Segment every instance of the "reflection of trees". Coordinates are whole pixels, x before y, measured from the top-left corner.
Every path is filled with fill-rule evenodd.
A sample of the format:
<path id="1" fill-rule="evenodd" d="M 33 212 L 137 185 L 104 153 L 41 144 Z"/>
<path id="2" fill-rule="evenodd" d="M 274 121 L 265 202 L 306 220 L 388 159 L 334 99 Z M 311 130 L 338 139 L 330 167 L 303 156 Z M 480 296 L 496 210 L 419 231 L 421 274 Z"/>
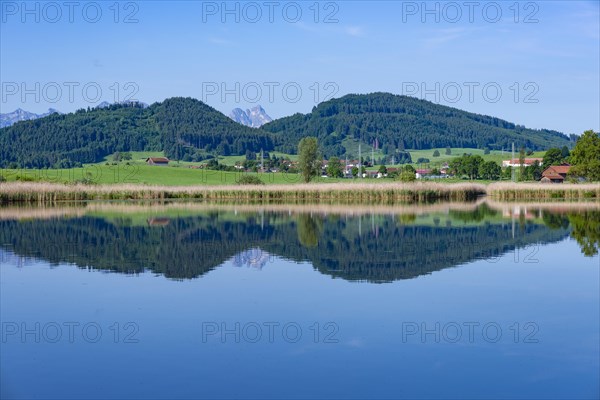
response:
<path id="1" fill-rule="evenodd" d="M 498 211 L 491 208 L 485 203 L 472 211 L 450 210 L 449 213 L 453 218 L 466 223 L 471 222 L 480 222 L 484 220 L 488 217 L 493 217 L 498 215 L 500 213 Z"/>
<path id="2" fill-rule="evenodd" d="M 18 255 L 36 257 L 51 263 L 71 262 L 82 268 L 91 268 L 126 273 L 137 273 L 149 270 L 173 278 L 183 279 L 201 276 L 231 258 L 250 249 L 256 249 L 298 262 L 310 261 L 316 269 L 325 274 L 349 280 L 364 280 L 382 282 L 411 278 L 478 259 L 494 257 L 509 251 L 536 243 L 550 243 L 564 239 L 570 232 L 561 218 L 545 217 L 547 225 L 524 223 L 522 232 L 515 236 L 510 224 L 497 220 L 493 223 L 453 227 L 448 215 L 438 214 L 441 222 L 435 226 L 414 224 L 414 215 L 406 214 L 400 217 L 376 216 L 365 226 L 356 218 L 300 214 L 294 218 L 282 213 L 267 213 L 260 219 L 254 214 L 215 213 L 172 219 L 167 225 L 153 226 L 124 223 L 124 219 L 108 219 L 88 216 L 64 219 L 14 221 L 0 219 L 0 245 Z M 570 216 L 574 229 L 574 235 L 588 256 L 598 250 L 600 216 L 594 212 Z M 460 220 L 479 219 L 481 212 L 471 216 L 460 214 Z"/>
<path id="3" fill-rule="evenodd" d="M 399 222 L 403 224 L 410 224 L 414 223 L 415 220 L 416 222 L 416 215 L 414 214 L 400 214 L 398 217 Z"/>
<path id="4" fill-rule="evenodd" d="M 319 237 L 322 231 L 323 223 L 321 219 L 308 214 L 301 214 L 298 218 L 298 223 L 297 227 L 298 237 L 299 242 L 305 247 L 309 248 L 316 247 L 318 244 Z"/>
<path id="5" fill-rule="evenodd" d="M 559 214 L 555 214 L 548 212 L 544 212 L 542 219 L 545 225 L 552 229 L 564 229 L 568 228 L 569 224 L 569 219 L 564 215 Z"/>
<path id="6" fill-rule="evenodd" d="M 569 214 L 568 217 L 573 229 L 571 235 L 577 242 L 580 246 L 583 254 L 587 256 L 593 256 L 597 254 L 600 248 L 600 212 L 596 211 L 585 211 L 585 212 L 574 214 Z"/>

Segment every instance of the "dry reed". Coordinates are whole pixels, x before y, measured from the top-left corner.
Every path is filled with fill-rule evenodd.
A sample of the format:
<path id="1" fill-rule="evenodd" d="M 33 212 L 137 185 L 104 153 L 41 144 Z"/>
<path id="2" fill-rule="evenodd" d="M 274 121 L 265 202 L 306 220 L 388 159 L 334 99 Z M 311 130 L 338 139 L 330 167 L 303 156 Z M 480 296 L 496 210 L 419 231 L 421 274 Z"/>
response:
<path id="1" fill-rule="evenodd" d="M 499 200 L 506 201 L 523 200 L 521 201 L 534 200 L 562 199 L 569 200 L 600 199 L 600 183 L 574 184 L 552 184 L 530 183 L 499 183 L 488 184 L 486 191 L 487 195 Z"/>
<path id="2" fill-rule="evenodd" d="M 70 185 L 51 183 L 29 182 L 10 182 L 0 184 L 0 203 L 18 202 L 41 203 L 49 203 L 65 201 L 100 200 L 152 200 L 181 199 L 267 201 L 308 201 L 312 202 L 333 201 L 345 203 L 357 203 L 380 204 L 400 202 L 429 202 L 437 200 L 458 201 L 474 200 L 479 196 L 485 194 L 485 185 L 471 183 L 447 184 L 427 182 L 383 184 L 346 184 L 342 183 L 322 184 L 250 186 L 187 186 L 183 187 L 167 186 L 119 185 Z"/>

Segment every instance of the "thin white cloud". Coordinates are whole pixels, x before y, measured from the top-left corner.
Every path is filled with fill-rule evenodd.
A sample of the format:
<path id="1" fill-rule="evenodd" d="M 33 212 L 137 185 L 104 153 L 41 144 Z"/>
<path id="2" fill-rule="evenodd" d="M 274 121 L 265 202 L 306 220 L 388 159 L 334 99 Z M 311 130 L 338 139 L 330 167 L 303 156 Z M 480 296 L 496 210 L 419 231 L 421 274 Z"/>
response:
<path id="1" fill-rule="evenodd" d="M 452 28 L 448 29 L 443 29 L 438 31 L 436 35 L 428 38 L 423 39 L 424 45 L 428 47 L 434 47 L 442 45 L 460 38 L 466 36 L 466 29 L 462 28 Z"/>
<path id="2" fill-rule="evenodd" d="M 347 26 L 345 29 L 345 33 L 348 35 L 356 37 L 361 37 L 365 35 L 364 29 L 362 27 L 356 26 Z"/>
<path id="3" fill-rule="evenodd" d="M 207 41 L 213 44 L 224 46 L 230 46 L 235 45 L 235 42 L 231 41 L 230 40 L 216 37 L 210 37 Z"/>
<path id="4" fill-rule="evenodd" d="M 300 22 L 291 25 L 302 30 L 313 33 L 341 34 L 353 37 L 363 37 L 367 34 L 363 27 L 354 25 L 341 26 L 335 25 L 327 25 L 307 24 L 300 21 Z"/>

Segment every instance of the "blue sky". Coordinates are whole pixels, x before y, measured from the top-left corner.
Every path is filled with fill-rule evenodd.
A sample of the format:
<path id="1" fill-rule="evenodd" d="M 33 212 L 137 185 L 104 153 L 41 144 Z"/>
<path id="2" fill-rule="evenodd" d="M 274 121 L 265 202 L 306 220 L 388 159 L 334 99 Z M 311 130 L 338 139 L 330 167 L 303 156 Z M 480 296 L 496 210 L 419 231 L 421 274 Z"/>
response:
<path id="1" fill-rule="evenodd" d="M 24 2 L 0 1 L 0 79 L 2 83 L 1 109 L 3 113 L 19 108 L 39 113 L 51 107 L 67 112 L 106 101 L 123 100 L 130 97 L 149 103 L 175 96 L 192 96 L 227 114 L 235 107 L 248 108 L 260 103 L 273 118 L 309 111 L 320 101 L 350 93 L 388 92 L 411 95 L 478 113 L 496 116 L 528 127 L 553 129 L 575 134 L 587 129 L 600 130 L 600 9 L 598 1 L 480 2 L 383 2 L 351 1 L 329 2 L 236 2 L 164 1 L 117 2 L 74 2 L 73 9 L 65 2 Z"/>

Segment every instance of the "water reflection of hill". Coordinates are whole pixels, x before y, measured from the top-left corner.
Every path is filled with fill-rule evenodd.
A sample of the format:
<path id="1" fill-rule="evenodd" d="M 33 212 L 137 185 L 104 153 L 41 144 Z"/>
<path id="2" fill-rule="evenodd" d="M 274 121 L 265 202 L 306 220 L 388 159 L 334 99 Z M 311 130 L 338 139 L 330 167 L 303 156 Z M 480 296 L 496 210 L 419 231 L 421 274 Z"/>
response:
<path id="1" fill-rule="evenodd" d="M 72 217 L 24 220 L 0 219 L 0 246 L 21 256 L 36 257 L 52 263 L 70 262 L 80 267 L 127 273 L 137 273 L 148 270 L 173 278 L 184 279 L 197 277 L 232 259 L 240 265 L 262 266 L 268 254 L 300 262 L 309 260 L 321 273 L 349 280 L 365 280 L 373 282 L 384 282 L 411 278 L 475 260 L 497 256 L 511 250 L 528 247 L 534 255 L 536 243 L 550 243 L 564 239 L 573 231 L 572 220 L 581 226 L 581 221 L 600 220 L 598 211 L 582 211 L 574 215 L 543 212 L 503 218 L 503 212 L 480 204 L 472 208 L 397 215 L 348 215 L 298 212 L 237 212 L 215 210 L 176 217 L 155 215 L 136 218 L 129 214 L 94 216 L 78 213 Z M 598 238 L 593 236 L 595 227 L 588 228 L 589 222 L 585 228 L 575 226 L 582 247 L 591 255 L 598 246 Z M 596 213 L 589 217 L 583 213 Z"/>

